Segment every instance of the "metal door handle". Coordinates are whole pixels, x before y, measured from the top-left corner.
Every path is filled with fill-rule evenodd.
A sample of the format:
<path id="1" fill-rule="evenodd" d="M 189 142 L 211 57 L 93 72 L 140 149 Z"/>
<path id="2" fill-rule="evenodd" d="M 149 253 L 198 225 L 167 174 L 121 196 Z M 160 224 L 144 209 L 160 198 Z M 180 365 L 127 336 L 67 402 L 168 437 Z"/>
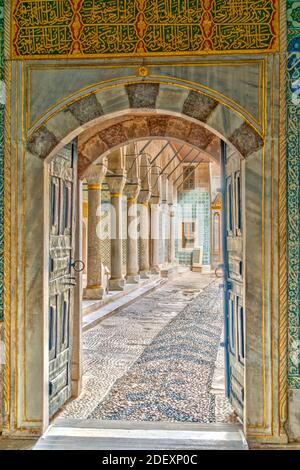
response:
<path id="1" fill-rule="evenodd" d="M 76 272 L 82 272 L 85 268 L 85 264 L 82 260 L 78 259 L 71 262 L 71 266 L 74 270 Z"/>

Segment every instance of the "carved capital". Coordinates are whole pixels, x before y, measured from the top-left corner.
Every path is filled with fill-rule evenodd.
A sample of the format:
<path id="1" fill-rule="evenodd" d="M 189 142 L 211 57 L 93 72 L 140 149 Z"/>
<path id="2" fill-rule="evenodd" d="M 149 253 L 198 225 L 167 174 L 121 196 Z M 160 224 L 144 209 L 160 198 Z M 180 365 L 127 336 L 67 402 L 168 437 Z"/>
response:
<path id="1" fill-rule="evenodd" d="M 160 196 L 156 194 L 151 194 L 150 201 L 151 204 L 155 205 L 160 204 L 161 200 L 160 202 Z"/>
<path id="2" fill-rule="evenodd" d="M 125 184 L 126 180 L 126 176 L 124 174 L 121 174 L 117 175 L 107 175 L 106 178 L 107 183 L 111 194 L 122 194 Z"/>
<path id="3" fill-rule="evenodd" d="M 84 178 L 87 180 L 88 184 L 101 184 L 103 181 L 106 175 L 107 171 L 107 158 L 103 157 L 101 161 L 98 163 L 94 165 L 90 165 L 84 175 Z"/>
<path id="4" fill-rule="evenodd" d="M 145 204 L 149 202 L 151 195 L 151 191 L 148 189 L 141 189 L 138 196 L 138 203 L 141 204 Z"/>
<path id="5" fill-rule="evenodd" d="M 138 182 L 134 182 L 136 183 L 129 183 L 125 184 L 124 190 L 124 194 L 126 195 L 128 199 L 136 199 L 139 194 L 140 190 L 140 183 Z"/>

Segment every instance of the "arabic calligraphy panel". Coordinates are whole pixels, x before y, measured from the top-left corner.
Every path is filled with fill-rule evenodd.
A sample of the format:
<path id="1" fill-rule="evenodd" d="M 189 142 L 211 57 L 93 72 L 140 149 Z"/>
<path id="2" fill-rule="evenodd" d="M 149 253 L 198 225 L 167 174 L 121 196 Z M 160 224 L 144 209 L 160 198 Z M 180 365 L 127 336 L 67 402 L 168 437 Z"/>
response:
<path id="1" fill-rule="evenodd" d="M 191 52 L 199 54 L 209 52 L 216 53 L 229 52 L 274 51 L 277 47 L 277 0 L 130 0 L 14 0 L 15 4 L 13 11 L 13 56 L 20 57 L 62 55 L 69 57 L 77 56 L 128 54 L 162 54 Z"/>

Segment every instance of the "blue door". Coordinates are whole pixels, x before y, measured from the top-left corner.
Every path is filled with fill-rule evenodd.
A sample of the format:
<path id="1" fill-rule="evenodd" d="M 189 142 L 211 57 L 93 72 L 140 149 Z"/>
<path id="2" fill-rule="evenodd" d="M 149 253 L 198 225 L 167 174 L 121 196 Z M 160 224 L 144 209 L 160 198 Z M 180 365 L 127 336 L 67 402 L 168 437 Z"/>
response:
<path id="1" fill-rule="evenodd" d="M 225 342 L 226 377 L 226 393 L 239 417 L 243 422 L 244 408 L 245 346 L 245 317 L 244 294 L 244 242 L 243 238 L 244 218 L 243 179 L 244 178 L 243 161 L 238 152 L 230 148 L 222 141 L 221 145 L 222 191 L 223 214 L 222 221 L 224 270 L 224 288 Z"/>
<path id="2" fill-rule="evenodd" d="M 74 257 L 75 225 L 75 192 L 77 177 L 77 156 L 76 143 L 73 142 L 60 150 L 50 163 L 50 183 L 49 200 L 50 204 L 49 219 L 49 324 L 49 416 L 53 416 L 71 396 L 71 363 L 72 341 L 72 324 L 74 304 L 74 273 L 72 269 L 72 261 Z"/>

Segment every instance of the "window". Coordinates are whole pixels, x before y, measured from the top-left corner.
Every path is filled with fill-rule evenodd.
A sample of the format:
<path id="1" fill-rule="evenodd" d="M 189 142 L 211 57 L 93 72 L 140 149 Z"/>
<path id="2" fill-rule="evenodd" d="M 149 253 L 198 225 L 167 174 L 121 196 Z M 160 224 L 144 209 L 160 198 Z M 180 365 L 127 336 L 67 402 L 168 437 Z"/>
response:
<path id="1" fill-rule="evenodd" d="M 183 189 L 186 190 L 191 190 L 195 189 L 195 170 L 193 166 L 185 166 L 183 169 Z"/>
<path id="2" fill-rule="evenodd" d="M 183 222 L 182 225 L 182 248 L 186 249 L 190 249 L 194 248 L 195 242 L 195 223 L 193 222 Z"/>

